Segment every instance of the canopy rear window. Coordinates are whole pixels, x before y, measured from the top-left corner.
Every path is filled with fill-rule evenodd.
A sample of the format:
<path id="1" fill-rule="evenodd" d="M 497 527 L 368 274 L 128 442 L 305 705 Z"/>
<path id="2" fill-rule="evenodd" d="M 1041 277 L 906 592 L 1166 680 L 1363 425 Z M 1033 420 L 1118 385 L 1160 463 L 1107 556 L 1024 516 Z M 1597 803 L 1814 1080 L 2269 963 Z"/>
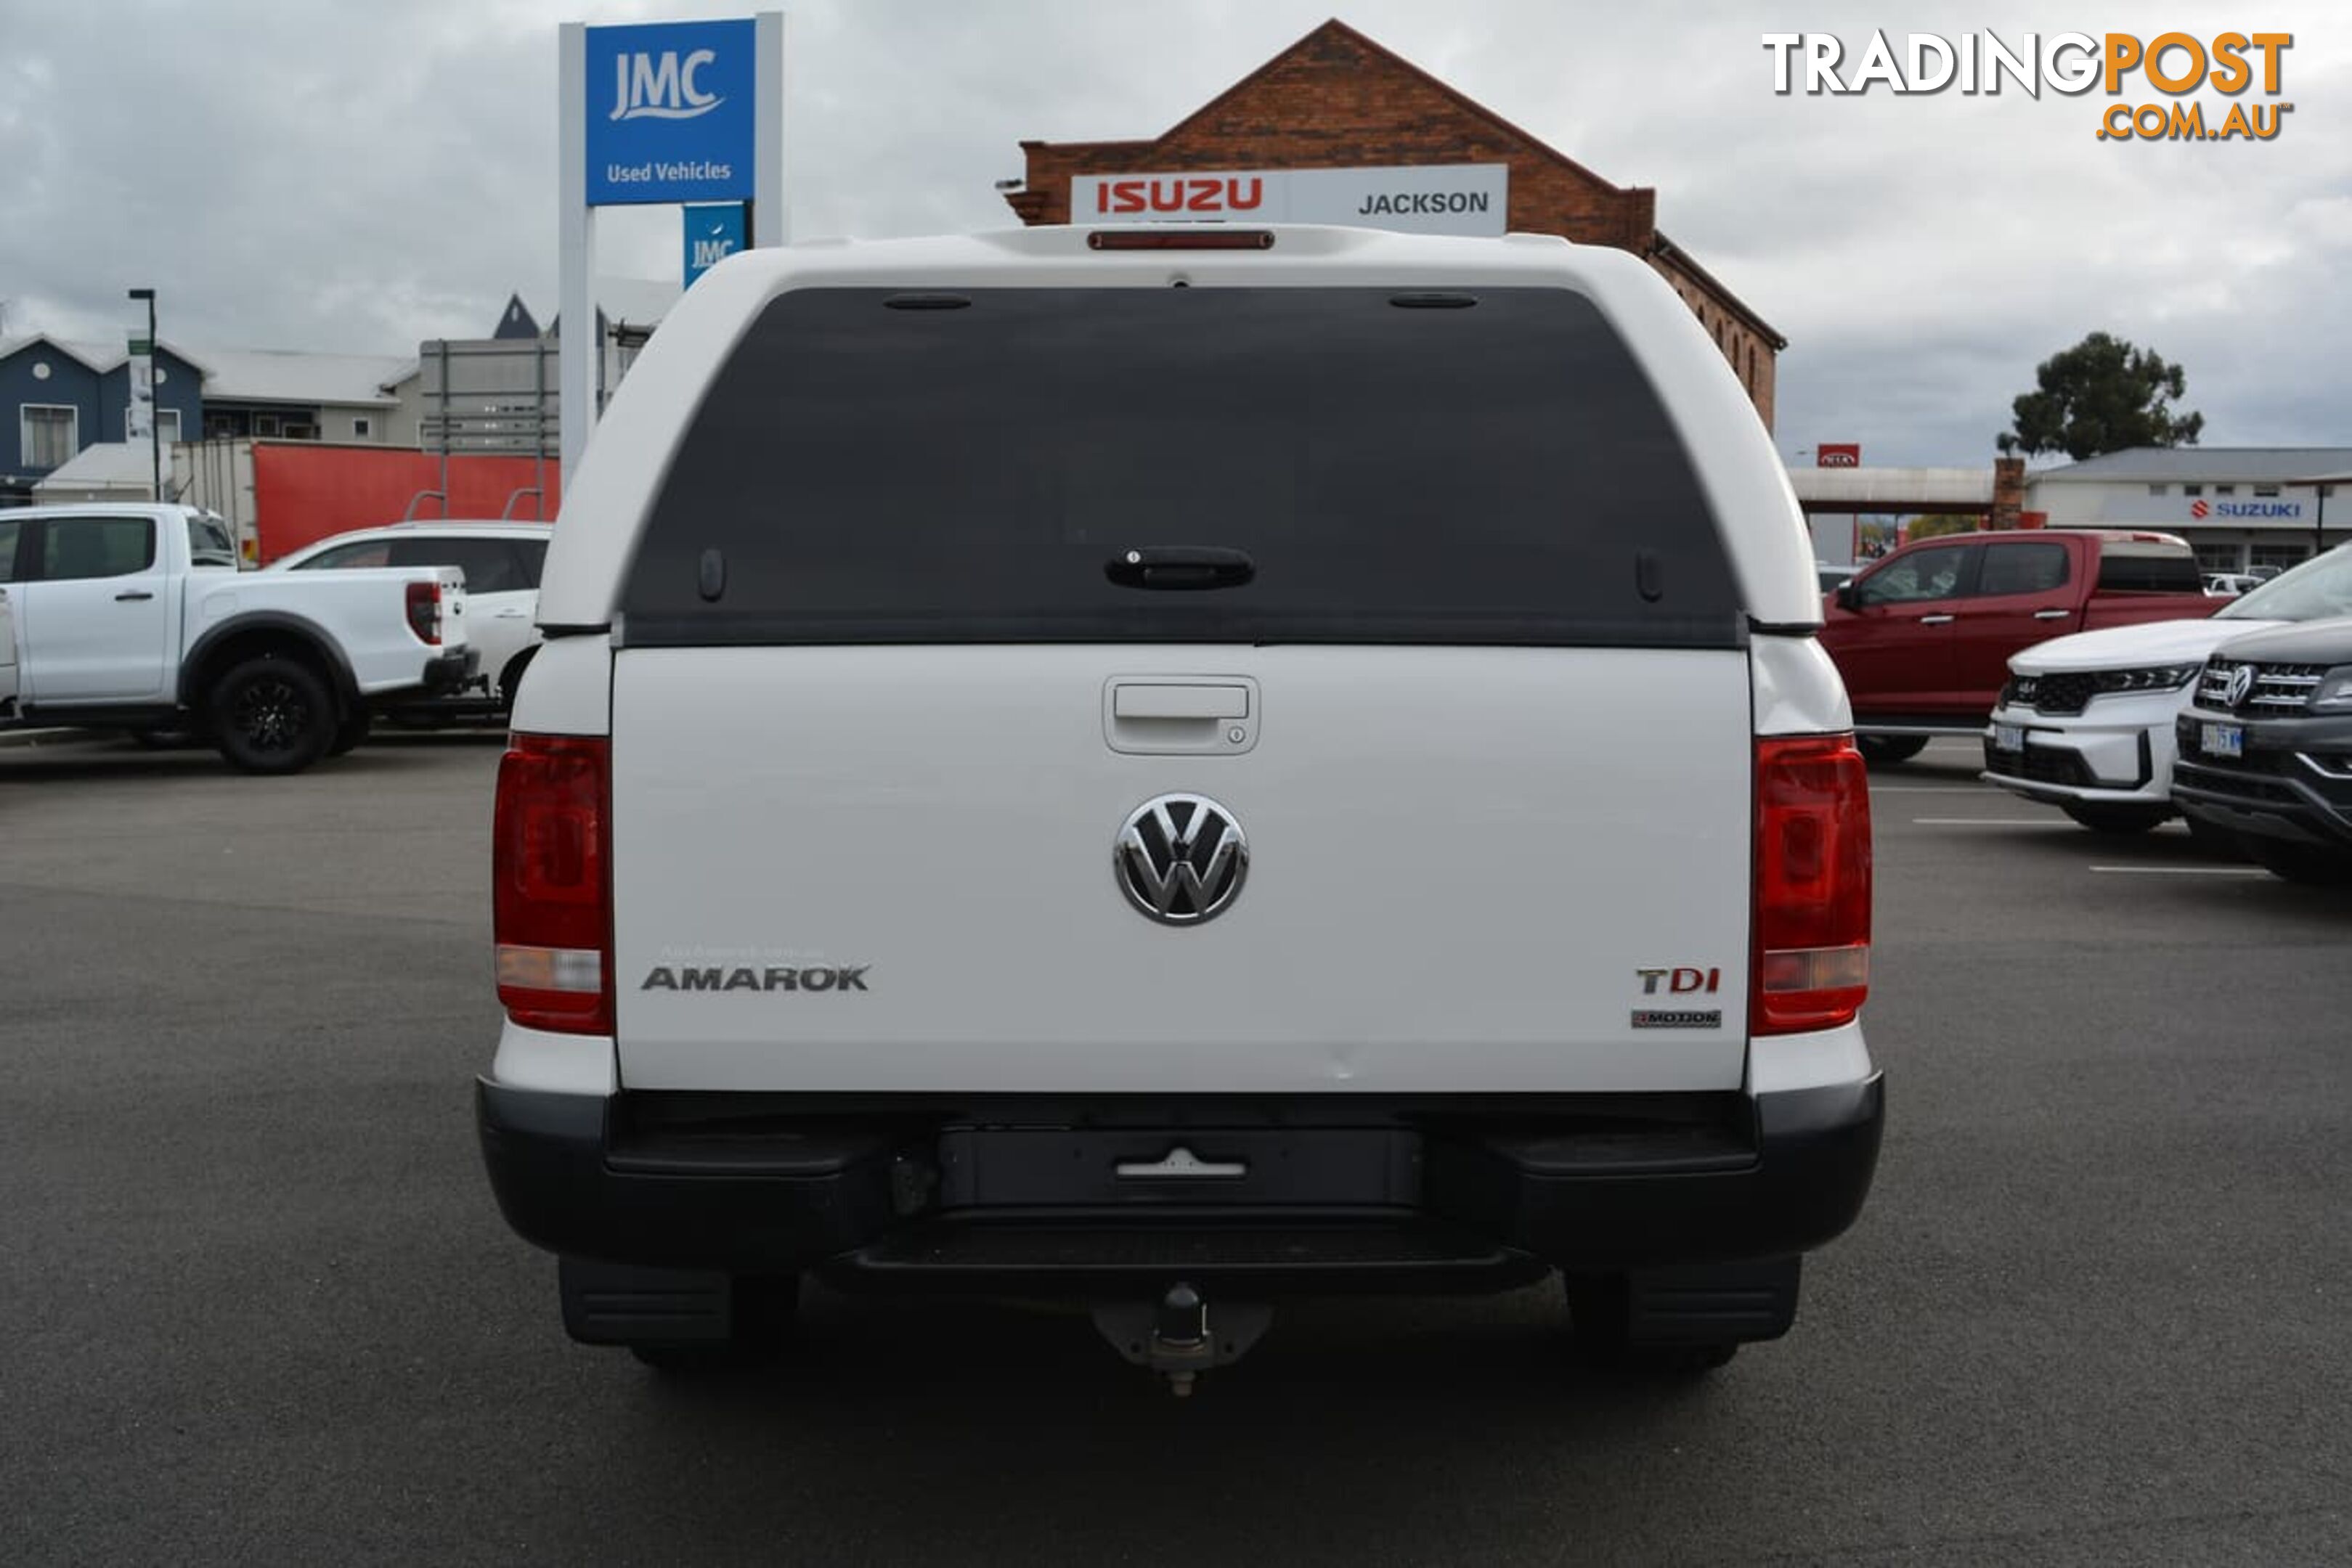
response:
<path id="1" fill-rule="evenodd" d="M 1733 646 L 1743 628 L 1732 570 L 1690 463 L 1644 374 L 1591 302 L 1565 289 L 1146 288 L 798 291 L 769 303 L 707 391 L 657 497 L 624 591 L 625 638 L 633 644 L 1040 641 L 1396 642 Z M 1113 581 L 1116 560 L 1150 551 L 1242 552 L 1251 574 L 1237 586 L 1170 591 Z"/>
<path id="2" fill-rule="evenodd" d="M 2179 593 L 2202 593 L 2203 575 L 2189 545 L 2136 541 L 2103 541 L 2097 589 L 2108 591 L 2155 591 Z"/>

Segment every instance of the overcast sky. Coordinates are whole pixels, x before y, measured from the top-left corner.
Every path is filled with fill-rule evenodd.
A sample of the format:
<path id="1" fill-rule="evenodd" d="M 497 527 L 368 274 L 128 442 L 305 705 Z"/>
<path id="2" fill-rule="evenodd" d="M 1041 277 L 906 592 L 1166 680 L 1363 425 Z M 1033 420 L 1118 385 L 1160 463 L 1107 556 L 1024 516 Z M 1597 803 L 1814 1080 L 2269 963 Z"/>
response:
<path id="1" fill-rule="evenodd" d="M 1012 221 L 992 183 L 1023 172 L 1017 141 L 1152 137 L 1334 14 L 1619 184 L 1655 187 L 1660 226 L 1785 334 L 1776 434 L 1784 453 L 1851 439 L 1872 463 L 1980 463 L 2041 358 L 2103 328 L 2182 361 L 2209 444 L 2352 444 L 2352 12 L 2316 4 L 2023 6 L 1664 0 L 1647 7 L 1549 0 L 825 0 L 788 7 L 787 130 L 792 234 L 885 236 L 998 226 Z M 556 305 L 556 26 L 748 14 L 757 0 L 0 0 L 0 290 L 6 331 L 115 338 L 133 284 L 160 289 L 165 335 L 192 344 L 409 353 L 422 338 L 486 334 L 511 289 L 545 319 Z M 2105 95 L 1775 97 L 1765 30 L 1838 31 L 1855 55 L 1878 27 L 1960 33 L 2284 30 L 2284 131 L 2268 143 L 2103 142 L 2094 135 Z M 677 211 L 644 209 L 602 219 L 600 272 L 670 277 L 679 264 Z M 2202 93 L 2214 125 L 2228 101 Z"/>

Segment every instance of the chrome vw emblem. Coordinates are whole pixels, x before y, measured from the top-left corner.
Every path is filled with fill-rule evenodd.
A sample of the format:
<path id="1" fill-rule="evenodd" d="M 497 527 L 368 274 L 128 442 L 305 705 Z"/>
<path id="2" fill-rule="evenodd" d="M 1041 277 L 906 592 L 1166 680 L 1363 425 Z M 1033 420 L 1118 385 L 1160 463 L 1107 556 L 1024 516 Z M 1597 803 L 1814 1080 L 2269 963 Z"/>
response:
<path id="1" fill-rule="evenodd" d="M 1196 925 L 1211 919 L 1230 905 L 1244 883 L 1248 863 L 1247 840 L 1231 812 L 1212 800 L 1194 794 L 1173 793 L 1160 796 L 1138 808 L 1124 822 L 1115 842 L 1115 872 L 1123 893 L 1139 910 L 1154 919 L 1172 925 Z"/>
<path id="2" fill-rule="evenodd" d="M 2256 679 L 2255 667 L 2249 664 L 2242 664 L 2233 668 L 2228 677 L 2224 694 L 2227 705 L 2233 709 L 2242 706 L 2251 695 Z"/>

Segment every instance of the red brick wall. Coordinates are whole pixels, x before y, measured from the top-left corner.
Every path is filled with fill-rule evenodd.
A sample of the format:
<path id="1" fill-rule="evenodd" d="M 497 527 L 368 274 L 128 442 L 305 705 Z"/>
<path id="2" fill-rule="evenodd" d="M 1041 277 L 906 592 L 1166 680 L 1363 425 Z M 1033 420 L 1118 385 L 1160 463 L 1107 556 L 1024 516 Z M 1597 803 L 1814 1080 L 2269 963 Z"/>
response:
<path id="1" fill-rule="evenodd" d="M 1713 285 L 1652 254 L 1656 242 L 1654 190 L 1616 187 L 1483 110 L 1340 23 L 1325 25 L 1158 140 L 1076 143 L 1022 142 L 1027 160 L 1025 189 L 1005 198 L 1026 225 L 1068 223 L 1071 180 L 1078 175 L 1228 168 L 1317 168 L 1497 162 L 1510 165 L 1508 225 L 1515 232 L 1558 234 L 1578 243 L 1612 246 L 1649 257 L 1715 335 L 1769 426 L 1772 419 L 1773 347 Z"/>

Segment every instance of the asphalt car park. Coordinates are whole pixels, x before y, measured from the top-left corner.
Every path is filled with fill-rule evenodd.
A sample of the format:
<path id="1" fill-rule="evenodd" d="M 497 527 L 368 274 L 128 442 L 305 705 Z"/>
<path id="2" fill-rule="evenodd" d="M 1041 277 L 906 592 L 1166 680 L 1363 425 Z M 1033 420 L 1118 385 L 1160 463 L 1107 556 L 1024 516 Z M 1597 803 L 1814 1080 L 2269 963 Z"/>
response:
<path id="1" fill-rule="evenodd" d="M 0 749 L 0 924 L 9 962 L 0 1143 L 9 1350 L 0 1367 L 0 1490 L 10 1562 L 682 1562 L 2326 1561 L 2352 1555 L 2352 975 L 2342 963 L 2352 901 L 2208 856 L 2178 825 L 2110 841 L 1978 782 L 1976 747 L 1949 741 L 1873 779 L 1879 901 L 1869 1040 L 1889 1079 L 1890 1119 L 1875 1190 L 1856 1228 L 1811 1261 L 1797 1329 L 1701 1382 L 1654 1386 L 1581 1370 L 1563 1354 L 1556 1293 L 1286 1309 L 1262 1346 L 1179 1404 L 1106 1349 L 1080 1316 L 1025 1306 L 811 1301 L 800 1349 L 772 1371 L 709 1385 L 664 1384 L 625 1357 L 569 1345 L 552 1318 L 553 1263 L 514 1240 L 492 1207 L 475 1148 L 469 1091 L 493 1041 L 486 858 L 494 740 L 398 734 L 299 777 L 255 782 L 205 754 L 83 742 Z"/>

